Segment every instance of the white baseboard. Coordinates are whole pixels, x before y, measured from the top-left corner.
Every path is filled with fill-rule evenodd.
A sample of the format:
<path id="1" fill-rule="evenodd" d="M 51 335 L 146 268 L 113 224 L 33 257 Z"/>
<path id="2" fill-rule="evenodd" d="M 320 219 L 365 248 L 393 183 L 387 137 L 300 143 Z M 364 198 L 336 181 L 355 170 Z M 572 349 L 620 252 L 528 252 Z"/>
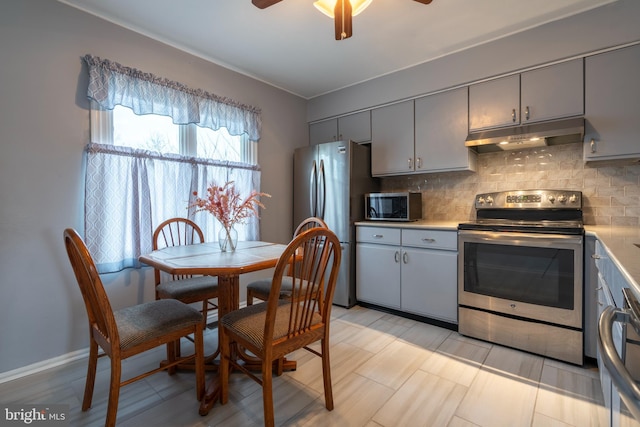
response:
<path id="1" fill-rule="evenodd" d="M 0 384 L 14 380 L 43 371 L 49 369 L 70 363 L 80 359 L 87 358 L 90 350 L 87 348 L 79 350 L 46 360 L 5 372 L 0 374 Z M 212 310 L 207 317 L 207 323 L 218 321 L 217 310 Z M 240 308 L 246 306 L 246 302 L 244 301 L 240 303 Z"/>
<path id="2" fill-rule="evenodd" d="M 50 359 L 22 367 L 8 372 L 0 373 L 0 384 L 24 377 L 30 375 L 75 361 L 84 358 L 88 357 L 89 350 L 86 348 L 69 353 Z"/>

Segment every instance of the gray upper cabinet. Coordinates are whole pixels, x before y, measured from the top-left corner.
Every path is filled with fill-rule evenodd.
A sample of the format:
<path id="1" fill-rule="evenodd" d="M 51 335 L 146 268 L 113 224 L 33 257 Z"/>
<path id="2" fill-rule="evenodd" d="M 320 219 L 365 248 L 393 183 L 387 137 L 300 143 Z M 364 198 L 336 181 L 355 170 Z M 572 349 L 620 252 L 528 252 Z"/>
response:
<path id="1" fill-rule="evenodd" d="M 339 139 L 347 139 L 359 143 L 371 141 L 371 111 L 363 111 L 338 118 L 338 127 Z"/>
<path id="2" fill-rule="evenodd" d="M 584 150 L 584 161 L 632 158 L 640 158 L 640 85 L 637 80 L 640 75 L 640 44 L 625 48 L 588 57 L 585 61 L 585 116 L 586 120 Z"/>
<path id="3" fill-rule="evenodd" d="M 313 145 L 326 142 L 341 140 L 351 140 L 358 143 L 367 142 L 371 140 L 371 115 L 370 111 L 364 111 L 333 119 L 326 120 L 319 122 L 313 123 L 309 125 L 310 144 Z"/>
<path id="4" fill-rule="evenodd" d="M 526 72 L 521 74 L 521 103 L 520 122 L 523 124 L 574 116 L 584 115 L 584 66 L 581 58 Z"/>
<path id="5" fill-rule="evenodd" d="M 513 75 L 485 82 L 474 84 L 469 87 L 469 130 L 473 131 L 490 128 L 510 126 L 518 123 L 519 99 L 519 93 L 520 75 Z"/>
<path id="6" fill-rule="evenodd" d="M 412 100 L 374 109 L 371 111 L 372 133 L 371 159 L 372 163 L 372 175 L 376 176 L 412 173 L 414 169 L 414 101 Z"/>
<path id="7" fill-rule="evenodd" d="M 472 131 L 509 126 L 582 115 L 584 111 L 584 78 L 583 61 L 581 58 L 505 77 L 469 86 L 469 129 Z"/>
<path id="8" fill-rule="evenodd" d="M 313 123 L 309 125 L 309 135 L 310 145 L 315 145 L 321 143 L 338 140 L 338 125 L 337 119 L 329 119 L 331 120 L 320 121 L 322 122 Z"/>
<path id="9" fill-rule="evenodd" d="M 463 170 L 475 170 L 477 154 L 465 146 L 465 141 L 468 131 L 468 89 L 465 87 L 415 99 L 415 157 L 420 160 L 416 165 L 416 172 L 433 172 Z"/>

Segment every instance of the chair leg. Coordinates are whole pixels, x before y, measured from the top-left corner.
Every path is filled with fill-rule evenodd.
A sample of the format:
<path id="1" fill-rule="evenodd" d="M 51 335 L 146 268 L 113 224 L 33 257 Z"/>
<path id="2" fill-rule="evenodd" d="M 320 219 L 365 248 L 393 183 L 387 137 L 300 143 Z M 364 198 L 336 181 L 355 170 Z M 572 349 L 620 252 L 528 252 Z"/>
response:
<path id="1" fill-rule="evenodd" d="M 203 327 L 207 327 L 206 326 L 208 322 L 208 313 L 209 301 L 205 299 L 204 301 L 203 299 L 203 306 L 201 311 L 203 316 Z"/>
<path id="2" fill-rule="evenodd" d="M 167 361 L 170 363 L 176 360 L 176 346 L 180 344 L 178 340 L 177 344 L 176 341 L 166 343 Z M 169 368 L 168 367 L 167 371 L 169 375 L 174 375 L 177 369 L 176 366 L 173 366 Z"/>
<path id="3" fill-rule="evenodd" d="M 276 376 L 280 376 L 283 374 L 284 368 L 284 357 L 280 357 L 282 358 L 278 358 L 275 364 L 276 366 L 276 373 L 275 371 Z"/>
<path id="4" fill-rule="evenodd" d="M 111 373 L 110 388 L 105 426 L 106 427 L 111 427 L 115 426 L 116 422 L 117 413 L 119 396 L 121 379 L 121 360 L 117 357 L 111 357 Z"/>
<path id="5" fill-rule="evenodd" d="M 263 396 L 264 418 L 265 427 L 274 427 L 275 423 L 274 418 L 273 394 L 272 389 L 272 367 L 273 361 L 269 358 L 265 357 L 262 361 L 262 380 Z"/>
<path id="6" fill-rule="evenodd" d="M 230 368 L 229 364 L 230 350 L 230 343 L 227 335 L 224 330 L 224 327 L 219 323 L 218 327 L 219 329 L 219 339 L 220 361 L 219 367 L 220 389 L 220 400 L 221 404 L 225 404 L 228 402 L 229 386 L 229 378 Z"/>
<path id="7" fill-rule="evenodd" d="M 204 356 L 204 352 L 203 325 L 196 325 L 196 329 L 194 334 L 195 350 L 195 364 L 196 386 L 197 400 L 199 401 L 204 397 L 205 377 Z"/>
<path id="8" fill-rule="evenodd" d="M 330 411 L 334 409 L 332 390 L 331 376 L 330 367 L 329 344 L 329 338 L 321 339 L 322 355 L 323 378 L 324 384 L 325 398 L 325 402 L 326 408 Z"/>
<path id="9" fill-rule="evenodd" d="M 247 290 L 247 294 L 246 303 L 247 306 L 252 305 L 253 305 L 253 295 L 251 291 L 252 290 Z"/>
<path id="10" fill-rule="evenodd" d="M 90 340 L 90 349 L 85 389 L 82 406 L 82 411 L 88 410 L 91 406 L 96 374 L 97 363 L 98 355 L 98 345 L 92 337 Z"/>

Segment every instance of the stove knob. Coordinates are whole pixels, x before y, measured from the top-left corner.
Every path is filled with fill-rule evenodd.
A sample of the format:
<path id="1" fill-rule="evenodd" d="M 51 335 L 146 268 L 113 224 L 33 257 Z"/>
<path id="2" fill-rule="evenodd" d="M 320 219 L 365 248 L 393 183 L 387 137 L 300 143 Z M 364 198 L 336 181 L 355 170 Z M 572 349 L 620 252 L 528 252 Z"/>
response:
<path id="1" fill-rule="evenodd" d="M 486 203 L 491 204 L 493 204 L 494 201 L 492 197 L 490 196 L 489 195 L 486 199 Z"/>
<path id="2" fill-rule="evenodd" d="M 558 198 L 559 202 L 564 203 L 568 200 L 567 199 L 566 195 L 560 195 Z"/>
<path id="3" fill-rule="evenodd" d="M 551 195 L 548 196 L 548 201 L 552 203 L 554 203 L 556 199 L 555 200 L 555 196 Z"/>
<path id="4" fill-rule="evenodd" d="M 481 205 L 483 205 L 485 203 L 485 199 L 482 197 L 478 197 L 477 203 Z"/>
<path id="5" fill-rule="evenodd" d="M 570 203 L 576 203 L 578 198 L 576 194 L 572 194 L 569 199 Z"/>

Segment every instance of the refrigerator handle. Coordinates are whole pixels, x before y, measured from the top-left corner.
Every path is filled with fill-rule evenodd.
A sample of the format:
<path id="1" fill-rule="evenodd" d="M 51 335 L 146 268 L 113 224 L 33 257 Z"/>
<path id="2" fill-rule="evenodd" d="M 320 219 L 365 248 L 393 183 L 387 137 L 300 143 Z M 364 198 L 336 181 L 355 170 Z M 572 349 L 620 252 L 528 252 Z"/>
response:
<path id="1" fill-rule="evenodd" d="M 316 161 L 314 160 L 312 165 L 312 169 L 310 175 L 310 180 L 309 184 L 310 192 L 309 205 L 311 216 L 317 216 L 316 210 L 317 188 L 317 170 Z"/>
<path id="2" fill-rule="evenodd" d="M 320 160 L 319 176 L 318 183 L 318 197 L 317 195 L 318 200 L 317 205 L 318 213 L 318 217 L 324 220 L 326 200 L 326 189 L 324 161 Z"/>

